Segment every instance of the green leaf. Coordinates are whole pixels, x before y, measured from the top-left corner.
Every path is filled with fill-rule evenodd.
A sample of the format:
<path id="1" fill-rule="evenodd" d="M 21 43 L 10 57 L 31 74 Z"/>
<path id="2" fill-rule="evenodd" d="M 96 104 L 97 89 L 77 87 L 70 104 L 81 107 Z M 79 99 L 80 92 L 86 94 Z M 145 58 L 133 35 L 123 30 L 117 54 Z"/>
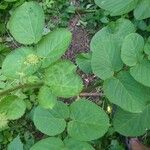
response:
<path id="1" fill-rule="evenodd" d="M 139 113 L 132 113 L 124 111 L 120 109 L 116 112 L 113 120 L 113 124 L 116 131 L 125 136 L 132 136 L 132 137 L 144 135 L 142 134 L 146 133 L 146 131 L 150 129 L 150 123 L 149 125 L 150 119 L 149 115 L 150 113 L 150 105 L 148 105 L 144 110 L 143 112 Z"/>
<path id="2" fill-rule="evenodd" d="M 110 145 L 108 150 L 125 150 L 124 146 L 121 142 L 116 139 L 117 140 L 111 140 L 111 145 Z"/>
<path id="3" fill-rule="evenodd" d="M 150 1 L 148 0 L 140 0 L 137 5 L 136 9 L 134 11 L 134 15 L 137 20 L 140 20 L 145 19 L 150 17 Z"/>
<path id="4" fill-rule="evenodd" d="M 36 54 L 33 50 L 32 48 L 26 47 L 21 47 L 23 48 L 19 48 L 13 51 L 9 54 L 7 56 L 4 61 L 2 65 L 2 70 L 3 74 L 9 78 L 21 78 L 25 76 L 29 76 L 35 73 L 39 68 L 41 64 L 39 57 Z"/>
<path id="5" fill-rule="evenodd" d="M 39 105 L 46 109 L 52 109 L 55 105 L 57 102 L 57 98 L 51 91 L 47 86 L 42 86 L 44 87 L 41 87 L 39 91 L 38 98 Z"/>
<path id="6" fill-rule="evenodd" d="M 25 44 L 29 44 L 36 43 L 41 39 L 43 30 L 44 28 L 44 13 L 40 5 L 37 4 L 39 3 L 34 2 L 30 1 L 32 2 L 26 2 L 17 8 L 12 15 L 8 23 L 7 28 L 8 28 L 10 32 L 16 40 L 20 43 Z"/>
<path id="7" fill-rule="evenodd" d="M 69 121 L 67 131 L 68 129 L 68 134 L 73 138 L 82 141 L 89 141 L 97 139 L 103 136 L 107 131 L 109 127 L 109 119 L 105 112 L 98 106 L 92 102 L 89 101 L 84 99 L 85 100 L 79 100 L 71 104 L 70 109 L 71 112 L 70 117 L 72 121 Z"/>
<path id="8" fill-rule="evenodd" d="M 38 55 L 42 58 L 43 58 L 43 63 L 42 65 L 44 68 L 49 66 L 51 64 L 59 59 L 65 52 L 68 48 L 71 42 L 71 38 L 72 36 L 70 31 L 66 29 L 58 29 L 49 33 L 37 44 L 36 49 Z"/>
<path id="9" fill-rule="evenodd" d="M 123 42 L 123 44 L 121 50 L 121 57 L 124 63 L 129 66 L 133 66 L 135 65 L 143 58 L 143 54 L 141 53 L 143 53 L 144 45 L 144 40 L 142 36 L 136 33 L 132 33 L 127 36 L 125 38 Z"/>
<path id="10" fill-rule="evenodd" d="M 130 73 L 135 80 L 146 86 L 150 87 L 150 77 L 149 79 L 150 71 L 150 61 L 146 60 L 144 60 L 142 61 L 136 65 L 131 68 L 130 69 Z"/>
<path id="11" fill-rule="evenodd" d="M 91 62 L 91 55 L 92 57 L 91 53 L 82 53 L 78 55 L 76 59 L 76 62 L 79 67 L 83 72 L 88 73 L 92 73 Z"/>
<path id="12" fill-rule="evenodd" d="M 51 111 L 52 115 L 58 118 L 62 118 L 66 120 L 68 119 L 70 114 L 69 109 L 67 105 L 61 101 L 58 101 L 58 102 L 55 106 Z"/>
<path id="13" fill-rule="evenodd" d="M 1 2 L 0 5 L 0 10 L 4 10 L 8 7 L 8 3 L 6 2 Z"/>
<path id="14" fill-rule="evenodd" d="M 110 22 L 107 27 L 102 28 L 99 32 L 98 31 L 92 39 L 91 44 L 91 48 L 92 50 L 96 48 L 96 46 L 100 43 L 104 36 L 105 37 L 112 35 L 116 40 L 117 40 L 119 45 L 121 46 L 124 39 L 128 34 L 133 33 L 136 31 L 134 24 L 129 20 L 127 19 L 122 18 L 118 19 L 118 20 L 114 22 Z"/>
<path id="15" fill-rule="evenodd" d="M 67 61 L 60 61 L 48 67 L 50 68 L 46 69 L 45 78 L 45 84 L 49 86 L 51 90 L 56 96 L 61 97 L 67 98 L 79 95 L 79 94 L 82 90 L 82 86 L 83 87 L 81 78 L 76 73 L 76 66 L 72 63 L 71 62 L 66 60 Z"/>
<path id="16" fill-rule="evenodd" d="M 123 19 L 119 19 L 115 22 L 113 22 L 106 27 L 105 27 L 97 33 L 95 35 L 92 39 L 90 47 L 93 52 L 92 55 L 91 65 L 92 63 L 92 69 L 94 73 L 95 74 L 99 77 L 104 80 L 113 76 L 114 74 L 114 72 L 119 71 L 123 66 L 123 64 L 120 55 L 121 48 L 122 42 L 126 35 L 136 31 L 135 30 L 134 26 L 129 20 Z M 115 60 L 114 58 L 115 56 Z"/>
<path id="17" fill-rule="evenodd" d="M 92 69 L 94 73 L 95 74 L 99 77 L 104 80 L 108 78 L 113 76 L 115 71 L 117 72 L 118 71 L 123 67 L 123 64 L 120 57 L 120 47 L 117 40 L 111 36 L 106 36 L 108 37 L 103 37 L 103 40 L 102 38 L 100 43 L 99 41 L 95 46 L 95 49 L 93 49 L 92 59 L 91 63 L 92 65 Z M 115 60 L 114 58 L 115 56 Z"/>
<path id="18" fill-rule="evenodd" d="M 94 149 L 91 145 L 86 142 L 83 142 L 75 140 L 71 138 L 67 139 L 64 140 L 65 146 L 66 148 L 67 146 L 67 150 L 94 150 Z"/>
<path id="19" fill-rule="evenodd" d="M 18 136 L 14 139 L 12 140 L 14 141 L 10 141 L 12 142 L 8 144 L 8 146 L 7 150 L 23 150 L 23 143 L 21 141 L 19 136 Z"/>
<path id="20" fill-rule="evenodd" d="M 61 139 L 54 137 L 51 137 L 41 140 L 32 146 L 30 150 L 42 150 L 40 149 L 45 150 L 85 150 L 83 149 L 90 150 L 94 150 L 92 146 L 89 144 L 85 142 L 75 141 L 77 140 L 71 139 L 66 139 L 63 144 L 63 141 Z"/>
<path id="21" fill-rule="evenodd" d="M 133 33 L 136 31 L 134 24 L 129 20 L 128 19 L 120 18 L 121 19 L 116 20 L 118 21 L 112 22 L 108 25 L 107 29 L 109 33 L 113 34 L 114 37 L 115 35 L 116 41 L 117 39 L 119 43 L 117 43 L 121 45 L 119 46 L 121 46 L 124 39 L 128 34 Z"/>
<path id="22" fill-rule="evenodd" d="M 34 114 L 34 118 L 33 116 L 34 123 L 37 129 L 43 133 L 49 135 L 49 136 L 53 136 L 57 135 L 61 133 L 65 130 L 66 124 L 65 119 L 69 116 L 69 112 L 68 108 L 64 103 L 60 102 L 58 102 L 53 109 L 45 109 L 39 106 L 35 109 Z"/>
<path id="23" fill-rule="evenodd" d="M 125 14 L 133 10 L 135 7 L 137 3 L 137 0 L 95 0 L 95 3 L 100 7 L 103 9 L 104 9 L 110 12 L 111 16 L 116 16 Z"/>
<path id="24" fill-rule="evenodd" d="M 4 97 L 2 100 L 1 98 L 0 105 L 0 113 L 2 113 L 6 114 L 6 116 L 9 120 L 13 120 L 18 119 L 24 114 L 26 109 L 26 105 L 24 101 L 20 99 L 16 96 L 8 96 Z"/>
<path id="25" fill-rule="evenodd" d="M 41 140 L 35 144 L 29 149 L 32 150 L 64 150 L 62 149 L 66 150 L 63 148 L 65 147 L 61 139 L 53 137 L 51 137 Z"/>
<path id="26" fill-rule="evenodd" d="M 142 112 L 145 107 L 150 100 L 150 88 L 148 88 L 140 84 L 133 79 L 131 75 L 127 72 L 121 72 L 116 76 L 118 77 L 113 77 L 109 79 L 104 82 L 104 93 L 109 100 L 111 102 L 119 106 L 123 109 L 130 112 L 137 113 Z"/>

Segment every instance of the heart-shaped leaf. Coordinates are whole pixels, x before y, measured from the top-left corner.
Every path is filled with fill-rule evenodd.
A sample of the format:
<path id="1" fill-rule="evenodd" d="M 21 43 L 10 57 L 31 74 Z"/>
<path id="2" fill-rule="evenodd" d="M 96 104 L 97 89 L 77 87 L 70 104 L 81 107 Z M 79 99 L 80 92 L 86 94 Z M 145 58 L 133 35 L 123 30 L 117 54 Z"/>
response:
<path id="1" fill-rule="evenodd" d="M 132 33 L 127 36 L 125 38 L 123 42 L 123 44 L 121 50 L 121 57 L 124 63 L 129 66 L 133 66 L 136 65 L 143 57 L 143 53 L 142 55 L 144 48 L 144 40 L 142 36 L 136 33 Z"/>
<path id="2" fill-rule="evenodd" d="M 133 136 L 131 137 L 140 136 L 147 132 L 146 131 L 150 129 L 150 123 L 149 125 L 150 119 L 149 115 L 150 113 L 150 105 L 147 105 L 145 109 L 144 108 L 143 112 L 139 113 L 132 113 L 124 111 L 120 109 L 116 112 L 114 117 L 113 124 L 116 131 L 125 136 Z"/>
<path id="3" fill-rule="evenodd" d="M 4 61 L 2 65 L 2 70 L 3 74 L 9 78 L 21 78 L 27 76 L 29 76 L 35 73 L 39 68 L 41 64 L 40 59 L 33 50 L 32 48 L 26 47 L 21 47 L 23 48 L 19 48 L 13 51 L 8 55 L 7 56 Z"/>
<path id="4" fill-rule="evenodd" d="M 150 71 L 150 61 L 146 60 L 144 60 L 142 61 L 135 66 L 134 65 L 131 69 L 130 67 L 130 73 L 135 80 L 141 83 L 146 86 L 150 87 L 150 77 L 149 79 Z"/>
<path id="5" fill-rule="evenodd" d="M 43 68 L 47 67 L 51 64 L 59 59 L 65 52 L 68 48 L 71 42 L 72 36 L 70 31 L 66 29 L 61 28 L 63 29 L 58 29 L 49 33 L 37 44 L 36 49 L 37 53 L 43 60 L 42 66 Z"/>
<path id="6" fill-rule="evenodd" d="M 21 141 L 19 136 L 17 136 L 17 137 L 12 140 L 14 141 L 11 141 L 8 145 L 8 149 L 6 150 L 23 150 L 23 143 Z"/>
<path id="7" fill-rule="evenodd" d="M 143 110 L 146 106 L 149 101 L 150 103 L 150 88 L 144 86 L 140 84 L 127 72 L 121 72 L 116 76 L 118 77 L 113 77 L 109 79 L 104 82 L 104 93 L 109 100 L 113 103 L 119 106 L 123 109 L 127 111 L 135 113 L 139 113 L 143 111 Z"/>
<path id="8" fill-rule="evenodd" d="M 115 22 L 110 23 L 107 27 L 105 27 L 102 29 L 97 33 L 96 33 L 92 39 L 90 46 L 93 53 L 92 54 L 92 61 L 91 59 L 92 68 L 93 72 L 99 77 L 104 80 L 113 76 L 115 72 L 119 71 L 123 66 L 123 63 L 120 56 L 121 47 L 123 40 L 125 37 L 127 35 L 135 31 L 134 25 L 128 20 L 126 19 L 119 19 Z M 114 58 L 115 56 L 115 60 Z"/>
<path id="9" fill-rule="evenodd" d="M 67 149 L 68 150 L 85 150 L 83 149 L 88 150 L 94 150 L 94 149 L 91 145 L 86 142 L 82 142 L 71 138 L 67 139 L 64 140 L 65 146 Z"/>
<path id="10" fill-rule="evenodd" d="M 95 3 L 100 7 L 103 9 L 108 10 L 110 12 L 111 16 L 116 16 L 124 14 L 129 12 L 134 9 L 137 3 L 137 0 L 95 0 Z"/>
<path id="11" fill-rule="evenodd" d="M 68 130 L 68 134 L 73 138 L 77 140 L 84 141 L 88 141 L 97 139 L 103 136 L 107 131 L 109 127 L 109 119 L 106 113 L 98 106 L 92 102 L 85 100 L 78 100 L 71 104 L 70 109 L 70 115 L 71 121 L 69 122 L 67 130 Z"/>
<path id="12" fill-rule="evenodd" d="M 67 106 L 62 102 L 58 102 L 53 108 L 54 109 L 45 109 L 39 106 L 35 109 L 34 114 L 33 120 L 35 125 L 37 129 L 41 131 L 41 132 L 50 136 L 54 136 L 59 134 L 63 132 L 64 131 L 66 126 L 66 123 L 65 118 L 66 120 L 69 116 L 69 110 Z"/>
<path id="13" fill-rule="evenodd" d="M 30 150 L 63 150 L 65 146 L 64 145 L 64 144 L 61 139 L 53 137 L 48 137 L 50 138 L 43 139 L 38 142 L 31 147 Z"/>
<path id="14" fill-rule="evenodd" d="M 148 0 L 140 0 L 137 5 L 136 9 L 134 11 L 134 15 L 137 20 L 140 20 L 145 19 L 150 17 L 150 8 L 149 10 L 150 6 L 150 1 Z"/>
<path id="15" fill-rule="evenodd" d="M 66 139 L 63 144 L 63 141 L 61 139 L 53 137 L 49 137 L 49 138 L 44 139 L 38 142 L 34 145 L 32 146 L 30 150 L 42 150 L 40 149 L 45 150 L 85 150 L 83 149 L 90 150 L 94 150 L 92 146 L 89 144 L 85 142 L 75 141 L 77 140 L 71 139 Z"/>
<path id="16" fill-rule="evenodd" d="M 52 109 L 55 105 L 57 102 L 57 97 L 50 91 L 49 87 L 45 86 L 44 86 L 40 88 L 38 98 L 39 105 L 46 109 Z"/>
<path id="17" fill-rule="evenodd" d="M 82 91 L 82 87 L 83 87 L 81 78 L 76 73 L 76 66 L 72 63 L 69 61 L 59 61 L 54 64 L 48 67 L 50 68 L 46 69 L 45 78 L 45 84 L 50 87 L 51 90 L 56 96 L 61 97 L 68 98 L 70 97 L 80 95 L 78 94 Z"/>
<path id="18" fill-rule="evenodd" d="M 26 105 L 24 101 L 20 99 L 16 96 L 8 96 L 4 97 L 2 100 L 1 98 L 0 105 L 0 113 L 2 113 L 6 114 L 7 119 L 12 120 L 19 119 L 24 114 L 26 109 Z"/>
<path id="19" fill-rule="evenodd" d="M 43 30 L 44 28 L 44 13 L 41 7 L 38 3 L 32 1 L 30 2 L 26 2 L 24 3 L 15 10 L 12 15 L 8 23 L 7 28 L 8 28 L 10 32 L 16 40 L 20 43 L 25 44 L 29 44 L 36 43 L 41 39 Z"/>

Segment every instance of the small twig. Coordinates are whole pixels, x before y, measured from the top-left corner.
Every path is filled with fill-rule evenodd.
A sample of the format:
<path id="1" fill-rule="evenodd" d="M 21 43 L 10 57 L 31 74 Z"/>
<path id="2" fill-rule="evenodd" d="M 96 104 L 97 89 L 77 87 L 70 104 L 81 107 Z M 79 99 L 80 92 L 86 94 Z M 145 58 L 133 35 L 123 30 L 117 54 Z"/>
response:
<path id="1" fill-rule="evenodd" d="M 100 97 L 104 95 L 101 93 L 96 93 L 98 92 L 94 93 L 80 93 L 80 95 L 78 96 L 83 97 Z"/>

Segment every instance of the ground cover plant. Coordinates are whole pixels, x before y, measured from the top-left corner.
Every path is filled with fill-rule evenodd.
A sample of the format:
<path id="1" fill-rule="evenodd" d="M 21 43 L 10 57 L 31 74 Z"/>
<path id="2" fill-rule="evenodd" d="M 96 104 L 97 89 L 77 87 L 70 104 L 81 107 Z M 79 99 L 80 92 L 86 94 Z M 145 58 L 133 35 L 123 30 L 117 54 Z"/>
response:
<path id="1" fill-rule="evenodd" d="M 72 2 L 64 1 L 57 2 L 52 0 L 44 1 L 13 1 L 5 0 L 1 2 L 0 7 L 2 21 L 0 23 L 0 149 L 17 150 L 102 150 L 112 150 L 137 149 L 128 142 L 132 138 L 137 138 L 147 146 L 141 145 L 141 149 L 148 149 L 150 142 L 150 117 L 149 119 L 150 111 L 150 43 L 150 19 L 150 0 L 129 0 L 125 1 L 121 0 L 105 0 L 85 1 L 81 0 L 81 5 L 76 5 Z M 80 53 L 71 61 L 65 57 L 66 51 L 69 49 L 74 36 L 67 26 L 68 19 L 74 15 L 78 15 L 79 20 L 77 25 L 88 30 L 91 35 L 90 46 L 90 51 Z M 60 22 L 56 24 L 48 20 L 57 14 L 60 18 Z M 87 86 L 83 77 L 86 75 L 93 79 L 91 84 Z M 66 10 L 61 15 L 62 10 Z M 98 101 L 94 99 L 98 96 Z M 6 14 L 9 10 L 10 14 Z M 58 19 L 53 19 L 54 22 Z"/>

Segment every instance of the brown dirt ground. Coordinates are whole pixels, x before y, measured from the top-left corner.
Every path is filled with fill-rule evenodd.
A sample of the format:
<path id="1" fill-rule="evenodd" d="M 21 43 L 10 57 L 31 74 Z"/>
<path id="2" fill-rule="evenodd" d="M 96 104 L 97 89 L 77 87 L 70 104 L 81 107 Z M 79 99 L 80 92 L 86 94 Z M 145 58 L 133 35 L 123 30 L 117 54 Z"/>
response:
<path id="1" fill-rule="evenodd" d="M 89 47 L 90 41 L 88 33 L 83 27 L 77 25 L 79 21 L 79 19 L 80 19 L 78 15 L 76 15 L 72 18 L 71 19 L 69 23 L 69 28 L 72 33 L 73 36 L 71 45 L 68 51 L 66 52 L 65 57 L 66 58 L 72 60 L 70 61 L 75 61 L 75 59 L 76 55 L 82 52 L 87 52 L 89 51 Z"/>
<path id="2" fill-rule="evenodd" d="M 80 14 L 76 14 L 70 19 L 68 27 L 72 33 L 73 36 L 71 45 L 67 52 L 65 54 L 63 58 L 68 59 L 75 63 L 76 56 L 81 53 L 85 52 L 85 53 L 90 51 L 90 41 L 91 39 L 89 34 L 86 28 L 83 27 L 78 25 L 78 23 L 80 19 Z M 96 80 L 96 77 L 93 75 L 86 74 L 84 73 L 79 69 L 78 68 L 78 73 L 82 78 L 84 83 L 85 89 L 90 86 L 93 85 Z M 100 101 L 100 97 L 98 96 L 90 96 L 85 98 L 89 98 L 93 101 L 97 103 Z M 70 0 L 77 6 L 81 5 L 75 0 Z M 95 93 L 100 91 L 97 90 L 97 89 L 95 89 L 89 92 Z"/>

